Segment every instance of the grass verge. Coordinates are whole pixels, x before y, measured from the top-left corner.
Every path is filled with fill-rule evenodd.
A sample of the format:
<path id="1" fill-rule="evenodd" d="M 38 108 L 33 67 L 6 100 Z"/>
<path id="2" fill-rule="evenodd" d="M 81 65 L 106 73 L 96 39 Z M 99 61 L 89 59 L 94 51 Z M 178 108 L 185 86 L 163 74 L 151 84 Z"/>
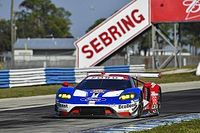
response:
<path id="1" fill-rule="evenodd" d="M 0 99 L 3 98 L 20 97 L 32 96 L 43 95 L 55 94 L 57 90 L 62 86 L 60 85 L 44 85 L 46 86 L 42 86 L 24 87 L 13 88 L 5 89 L 0 89 Z M 160 83 L 167 83 L 178 82 L 195 81 L 200 81 L 200 77 L 194 75 L 196 74 L 193 73 L 184 73 L 180 74 L 164 75 L 160 78 L 142 78 L 142 80 L 147 81 L 149 81 L 154 82 L 159 84 Z"/>
<path id="2" fill-rule="evenodd" d="M 137 131 L 128 132 L 131 133 L 200 133 L 200 120 L 190 120 L 192 121 L 183 122 L 170 125 L 160 126 L 149 130 L 139 131 L 135 132 Z"/>
<path id="3" fill-rule="evenodd" d="M 11 88 L 7 89 L 0 89 L 0 97 L 1 99 L 4 98 L 21 97 L 33 96 L 42 95 L 55 94 L 57 91 L 61 86 L 62 85 L 50 85 L 46 86 L 40 86 L 24 87 Z"/>

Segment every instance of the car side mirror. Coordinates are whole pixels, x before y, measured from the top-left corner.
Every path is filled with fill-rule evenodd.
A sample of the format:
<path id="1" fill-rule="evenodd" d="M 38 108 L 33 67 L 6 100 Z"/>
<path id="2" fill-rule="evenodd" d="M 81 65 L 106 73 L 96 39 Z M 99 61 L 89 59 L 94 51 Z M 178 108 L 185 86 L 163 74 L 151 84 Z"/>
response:
<path id="1" fill-rule="evenodd" d="M 144 86 L 146 88 L 151 88 L 151 83 L 145 83 Z"/>
<path id="2" fill-rule="evenodd" d="M 67 82 L 63 82 L 63 84 L 61 84 L 65 87 L 68 87 L 69 85 L 69 83 Z"/>

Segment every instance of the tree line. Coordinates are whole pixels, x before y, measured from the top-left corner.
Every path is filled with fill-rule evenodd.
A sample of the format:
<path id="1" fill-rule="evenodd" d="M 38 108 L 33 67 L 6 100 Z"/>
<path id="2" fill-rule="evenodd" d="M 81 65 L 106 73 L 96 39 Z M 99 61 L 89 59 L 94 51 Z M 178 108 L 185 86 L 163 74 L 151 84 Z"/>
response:
<path id="1" fill-rule="evenodd" d="M 61 38 L 72 37 L 72 35 L 70 32 L 70 28 L 71 22 L 69 18 L 71 15 L 71 13 L 63 8 L 59 8 L 54 5 L 50 0 L 25 0 L 19 5 L 20 11 L 14 13 L 14 20 L 16 35 L 17 38 L 45 38 L 50 37 Z M 0 22 L 0 52 L 5 51 L 10 51 L 11 47 L 11 21 L 9 20 L 1 19 Z"/>

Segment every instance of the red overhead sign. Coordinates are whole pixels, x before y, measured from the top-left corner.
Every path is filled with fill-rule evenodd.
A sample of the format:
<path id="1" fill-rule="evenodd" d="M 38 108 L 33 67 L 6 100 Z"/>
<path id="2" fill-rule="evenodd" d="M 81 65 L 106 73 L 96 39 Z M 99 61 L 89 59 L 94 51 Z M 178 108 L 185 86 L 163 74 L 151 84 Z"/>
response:
<path id="1" fill-rule="evenodd" d="M 196 21 L 200 21 L 200 0 L 151 0 L 151 12 L 152 22 L 158 23 L 161 22 L 185 22 Z"/>
<path id="2" fill-rule="evenodd" d="M 95 65 L 107 57 L 120 48 L 133 38 L 142 32 L 150 26 L 151 26 L 150 14 L 149 10 L 150 11 L 149 7 L 150 5 L 149 0 L 133 0 L 131 2 L 116 13 L 110 17 L 108 19 L 93 30 L 87 34 L 77 41 L 76 40 L 75 45 L 77 49 L 77 57 L 76 55 L 77 66 L 81 68 L 93 66 Z"/>

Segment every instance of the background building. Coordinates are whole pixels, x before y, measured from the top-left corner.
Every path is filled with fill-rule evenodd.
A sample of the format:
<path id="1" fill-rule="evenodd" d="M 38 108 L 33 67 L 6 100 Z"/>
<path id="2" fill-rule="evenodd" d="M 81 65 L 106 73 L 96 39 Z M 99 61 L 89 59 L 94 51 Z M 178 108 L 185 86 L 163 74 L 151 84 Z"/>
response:
<path id="1" fill-rule="evenodd" d="M 15 64 L 15 68 L 25 68 L 30 66 L 34 67 L 44 67 L 46 66 L 53 67 L 60 66 L 58 67 L 65 66 L 74 66 L 75 64 L 75 47 L 73 44 L 75 40 L 74 38 L 36 38 L 32 39 L 28 38 L 29 39 L 18 39 L 14 45 L 14 54 Z M 70 60 L 74 60 L 72 62 L 68 61 Z"/>

